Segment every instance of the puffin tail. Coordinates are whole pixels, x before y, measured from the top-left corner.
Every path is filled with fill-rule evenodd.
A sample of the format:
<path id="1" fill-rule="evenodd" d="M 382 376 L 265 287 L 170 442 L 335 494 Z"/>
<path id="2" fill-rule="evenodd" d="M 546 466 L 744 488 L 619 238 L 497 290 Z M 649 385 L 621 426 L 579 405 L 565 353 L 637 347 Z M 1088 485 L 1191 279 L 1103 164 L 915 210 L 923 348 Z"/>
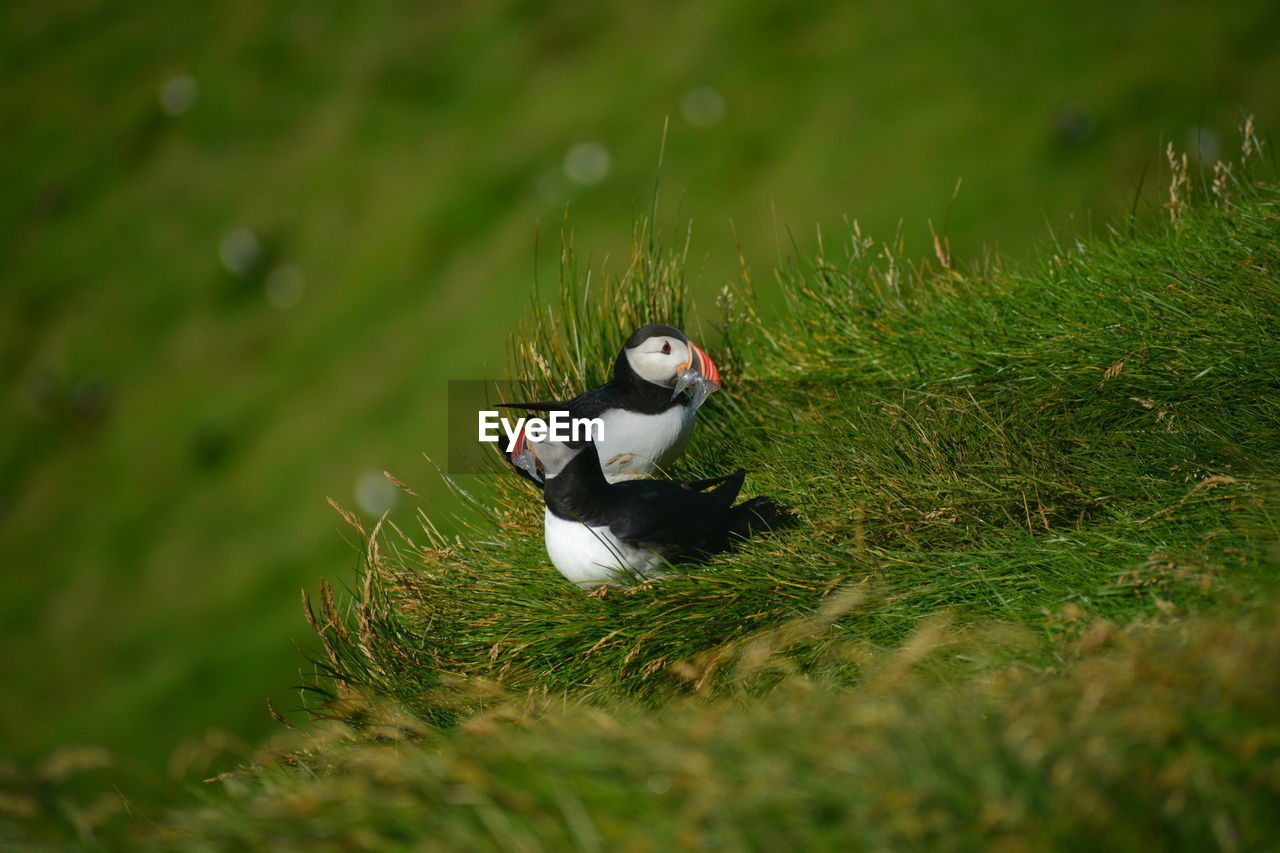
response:
<path id="1" fill-rule="evenodd" d="M 756 533 L 786 527 L 795 520 L 794 514 L 788 509 L 781 507 L 768 497 L 758 496 L 732 507 L 729 513 L 729 535 L 733 537 L 746 538 Z"/>

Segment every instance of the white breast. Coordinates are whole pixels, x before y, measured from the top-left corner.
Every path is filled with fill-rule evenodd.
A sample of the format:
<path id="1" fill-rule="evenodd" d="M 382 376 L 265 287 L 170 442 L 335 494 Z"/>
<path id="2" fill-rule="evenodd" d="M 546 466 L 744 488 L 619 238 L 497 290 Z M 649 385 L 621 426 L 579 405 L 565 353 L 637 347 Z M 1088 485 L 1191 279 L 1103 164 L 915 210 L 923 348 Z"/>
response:
<path id="1" fill-rule="evenodd" d="M 605 476 L 610 482 L 647 476 L 670 465 L 689 442 L 695 425 L 696 411 L 692 406 L 673 406 L 666 411 L 652 415 L 640 414 L 621 409 L 613 409 L 604 413 L 603 439 L 595 442 Z"/>
<path id="2" fill-rule="evenodd" d="M 561 519 L 546 508 L 544 516 L 544 530 L 546 550 L 556 568 L 569 580 L 588 590 L 608 581 L 652 577 L 660 575 L 655 568 L 663 564 L 661 558 L 646 549 L 632 547 L 617 540 L 605 526 L 593 527 L 580 522 Z"/>

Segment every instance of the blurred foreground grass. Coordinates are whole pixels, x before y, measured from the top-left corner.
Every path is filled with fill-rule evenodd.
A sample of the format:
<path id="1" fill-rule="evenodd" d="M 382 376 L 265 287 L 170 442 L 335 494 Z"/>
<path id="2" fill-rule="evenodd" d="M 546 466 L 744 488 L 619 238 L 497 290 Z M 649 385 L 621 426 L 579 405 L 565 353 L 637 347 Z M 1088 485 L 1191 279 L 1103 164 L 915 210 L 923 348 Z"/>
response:
<path id="1" fill-rule="evenodd" d="M 1095 622 L 1053 670 L 999 667 L 985 677 L 955 680 L 947 660 L 991 661 L 993 649 L 1026 641 L 997 631 L 956 632 L 943 621 L 927 621 L 899 648 L 836 647 L 865 668 L 861 686 L 841 689 L 789 673 L 769 696 L 755 701 L 682 702 L 654 714 L 629 705 L 600 708 L 513 699 L 444 739 L 393 709 L 362 706 L 368 728 L 323 725 L 282 761 L 225 782 L 225 799 L 211 796 L 168 816 L 160 831 L 143 831 L 150 844 L 193 843 L 216 847 L 257 846 L 268 837 L 278 849 L 611 849 L 842 849 L 1021 850 L 1266 849 L 1280 827 L 1273 804 L 1280 791 L 1275 765 L 1280 759 L 1280 631 L 1274 604 L 1244 619 L 1197 619 L 1122 630 Z"/>
<path id="2" fill-rule="evenodd" d="M 805 255 L 817 252 L 808 224 L 858 217 L 870 233 L 891 234 L 903 218 L 908 244 L 927 252 L 930 220 L 961 257 L 993 239 L 1016 254 L 1067 216 L 1112 221 L 1130 210 L 1144 170 L 1152 199 L 1162 188 L 1157 140 L 1170 138 L 1211 162 L 1245 106 L 1270 128 L 1280 116 L 1280 23 L 1272 5 L 1251 3 L 803 5 L 751 11 L 727 2 L 668 5 L 611 13 L 587 4 L 476 3 L 429 9 L 403 4 L 230 3 L 173 10 L 142 3 L 7 3 L 0 12 L 3 286 L 0 293 L 0 678 L 0 750 L 25 761 L 65 742 L 99 744 L 159 766 L 180 738 L 214 724 L 251 739 L 268 730 L 264 697 L 290 708 L 300 660 L 291 643 L 309 634 L 296 607 L 296 589 L 357 562 L 323 496 L 353 504 L 361 481 L 367 510 L 393 502 L 376 484 L 384 467 L 420 487 L 440 524 L 455 505 L 419 454 L 443 458 L 445 380 L 499 375 L 505 337 L 525 304 L 535 269 L 551 282 L 565 205 L 579 248 L 625 260 L 632 220 L 649 205 L 664 119 L 672 119 L 662 173 L 665 218 L 677 207 L 694 221 L 688 277 L 701 297 L 737 275 L 736 244 L 754 270 L 770 268 L 790 222 Z M 767 312 L 778 308 L 767 281 L 758 280 Z M 412 523 L 404 501 L 390 518 Z"/>

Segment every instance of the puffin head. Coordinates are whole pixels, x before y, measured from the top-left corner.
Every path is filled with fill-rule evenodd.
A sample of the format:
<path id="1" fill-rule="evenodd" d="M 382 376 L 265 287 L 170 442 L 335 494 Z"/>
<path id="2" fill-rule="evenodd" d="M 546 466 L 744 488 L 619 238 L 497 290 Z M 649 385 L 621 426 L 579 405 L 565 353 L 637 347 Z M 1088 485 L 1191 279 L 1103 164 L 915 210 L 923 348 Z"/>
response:
<path id="1" fill-rule="evenodd" d="M 643 381 L 669 389 L 675 389 L 683 372 L 691 370 L 718 384 L 720 380 L 718 369 L 706 352 L 693 344 L 683 332 L 672 326 L 660 324 L 649 324 L 637 330 L 627 341 L 615 365 L 615 377 L 629 372 Z"/>

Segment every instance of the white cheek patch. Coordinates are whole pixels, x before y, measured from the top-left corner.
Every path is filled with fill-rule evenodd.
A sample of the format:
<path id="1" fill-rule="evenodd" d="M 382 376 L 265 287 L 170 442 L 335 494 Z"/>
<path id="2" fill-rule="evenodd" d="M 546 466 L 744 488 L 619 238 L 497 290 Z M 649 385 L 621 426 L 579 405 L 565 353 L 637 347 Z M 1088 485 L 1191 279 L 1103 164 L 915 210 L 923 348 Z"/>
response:
<path id="1" fill-rule="evenodd" d="M 674 376 L 676 361 L 674 356 L 668 353 L 654 352 L 642 352 L 634 350 L 628 350 L 628 360 L 634 372 L 643 380 L 664 387 L 671 387 Z"/>

